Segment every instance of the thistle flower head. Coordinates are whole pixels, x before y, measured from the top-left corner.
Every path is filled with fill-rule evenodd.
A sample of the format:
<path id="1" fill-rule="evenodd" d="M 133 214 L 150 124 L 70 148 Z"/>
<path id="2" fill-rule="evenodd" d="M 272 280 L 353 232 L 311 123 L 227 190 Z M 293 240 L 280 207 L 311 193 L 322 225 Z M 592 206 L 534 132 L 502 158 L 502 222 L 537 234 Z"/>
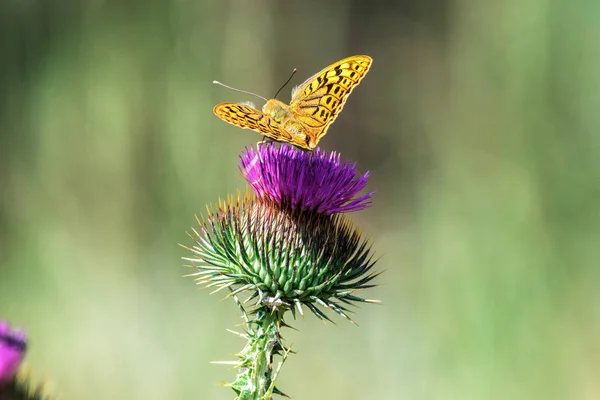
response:
<path id="1" fill-rule="evenodd" d="M 4 321 L 0 321 L 0 386 L 7 382 L 13 378 L 23 359 L 26 349 L 26 335 L 23 331 L 15 329 L 13 330 L 8 323 Z"/>
<path id="2" fill-rule="evenodd" d="M 355 165 L 348 162 L 341 163 L 339 154 L 333 152 L 327 153 L 317 148 L 315 152 L 305 152 L 286 145 L 276 147 L 272 144 L 259 146 L 258 150 L 246 149 L 241 156 L 241 170 L 259 199 L 268 199 L 282 206 L 293 210 L 312 211 L 324 214 L 331 214 L 361 210 L 368 206 L 373 192 L 359 195 L 360 191 L 365 188 L 369 175 L 369 171 L 359 177 Z"/>
<path id="3" fill-rule="evenodd" d="M 329 319 L 317 306 L 327 308 L 349 319 L 345 305 L 354 301 L 371 302 L 353 294 L 358 290 L 371 287 L 370 281 L 377 275 L 372 272 L 373 261 L 368 243 L 343 215 L 332 216 L 297 210 L 292 212 L 269 200 L 262 200 L 246 195 L 235 200 L 222 201 L 217 210 L 210 210 L 205 219 L 199 220 L 199 227 L 193 230 L 194 245 L 189 249 L 195 256 L 186 259 L 199 271 L 191 275 L 196 276 L 198 284 L 219 289 L 231 288 L 233 295 L 243 291 L 250 291 L 249 299 L 257 298 L 260 304 L 269 308 L 287 307 L 302 313 L 304 305 L 320 318 Z"/>

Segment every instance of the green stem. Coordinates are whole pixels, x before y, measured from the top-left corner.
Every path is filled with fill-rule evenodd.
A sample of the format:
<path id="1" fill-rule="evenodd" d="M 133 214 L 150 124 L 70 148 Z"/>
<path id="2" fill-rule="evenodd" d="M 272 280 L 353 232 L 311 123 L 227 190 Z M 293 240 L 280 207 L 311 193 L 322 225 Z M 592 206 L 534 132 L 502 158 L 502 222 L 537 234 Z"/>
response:
<path id="1" fill-rule="evenodd" d="M 273 371 L 273 355 L 283 355 L 282 364 L 285 360 L 287 353 L 281 342 L 280 328 L 283 324 L 283 310 L 272 313 L 265 307 L 257 311 L 254 319 L 246 323 L 248 343 L 238 355 L 240 359 L 238 374 L 235 381 L 230 385 L 237 394 L 237 400 L 270 400 L 273 393 L 280 393 L 275 387 L 275 382 L 278 371 Z"/>

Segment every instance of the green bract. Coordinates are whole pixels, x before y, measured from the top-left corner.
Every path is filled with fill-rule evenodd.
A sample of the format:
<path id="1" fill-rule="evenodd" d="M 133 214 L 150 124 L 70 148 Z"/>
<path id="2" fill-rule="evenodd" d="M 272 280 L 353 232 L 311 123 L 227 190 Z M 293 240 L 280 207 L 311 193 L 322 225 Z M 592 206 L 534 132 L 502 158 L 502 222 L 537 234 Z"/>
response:
<path id="1" fill-rule="evenodd" d="M 216 210 L 210 210 L 205 218 L 199 220 L 199 227 L 190 235 L 196 243 L 190 249 L 195 257 L 187 258 L 199 272 L 192 274 L 199 284 L 219 290 L 229 288 L 234 295 L 243 292 L 248 292 L 248 299 L 258 298 L 258 308 L 298 310 L 302 314 L 304 305 L 321 319 L 329 319 L 317 306 L 325 307 L 349 319 L 345 305 L 353 301 L 373 302 L 355 295 L 355 291 L 373 286 L 370 282 L 377 274 L 372 271 L 373 262 L 369 244 L 352 225 L 348 218 L 339 214 L 331 216 L 310 212 L 284 210 L 272 202 L 257 200 L 248 194 L 233 201 L 221 202 Z"/>

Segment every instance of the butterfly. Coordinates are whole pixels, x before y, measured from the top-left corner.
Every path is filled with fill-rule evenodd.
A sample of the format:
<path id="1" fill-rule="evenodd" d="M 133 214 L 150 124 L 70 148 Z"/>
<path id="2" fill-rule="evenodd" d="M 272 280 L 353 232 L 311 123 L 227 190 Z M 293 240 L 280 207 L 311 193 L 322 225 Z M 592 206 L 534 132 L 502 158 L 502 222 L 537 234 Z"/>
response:
<path id="1" fill-rule="evenodd" d="M 222 103 L 215 106 L 213 111 L 217 117 L 229 123 L 245 129 L 251 129 L 270 139 L 281 142 L 286 142 L 303 149 L 310 150 L 314 149 L 342 109 L 349 95 L 369 71 L 372 61 L 371 57 L 364 55 L 358 55 L 343 59 L 325 68 L 292 90 L 292 97 L 289 105 L 277 99 L 267 100 L 261 111 L 249 103 Z"/>

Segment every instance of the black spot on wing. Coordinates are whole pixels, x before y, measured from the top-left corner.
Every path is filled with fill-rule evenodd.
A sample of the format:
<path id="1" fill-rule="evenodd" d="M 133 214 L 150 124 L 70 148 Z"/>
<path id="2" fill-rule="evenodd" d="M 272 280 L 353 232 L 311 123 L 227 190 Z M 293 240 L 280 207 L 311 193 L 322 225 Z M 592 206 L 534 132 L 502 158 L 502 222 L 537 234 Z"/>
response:
<path id="1" fill-rule="evenodd" d="M 341 89 L 339 85 L 330 84 L 328 88 L 328 93 L 332 93 L 337 96 Z"/>
<path id="2" fill-rule="evenodd" d="M 340 99 L 338 99 L 332 95 L 327 95 L 322 98 L 320 104 L 324 106 L 330 110 L 334 110 L 336 108 L 340 101 Z"/>
<path id="3" fill-rule="evenodd" d="M 319 120 L 324 121 L 328 119 L 330 115 L 330 113 L 326 108 L 322 107 L 317 107 L 319 108 L 316 108 L 312 115 L 319 119 Z"/>

